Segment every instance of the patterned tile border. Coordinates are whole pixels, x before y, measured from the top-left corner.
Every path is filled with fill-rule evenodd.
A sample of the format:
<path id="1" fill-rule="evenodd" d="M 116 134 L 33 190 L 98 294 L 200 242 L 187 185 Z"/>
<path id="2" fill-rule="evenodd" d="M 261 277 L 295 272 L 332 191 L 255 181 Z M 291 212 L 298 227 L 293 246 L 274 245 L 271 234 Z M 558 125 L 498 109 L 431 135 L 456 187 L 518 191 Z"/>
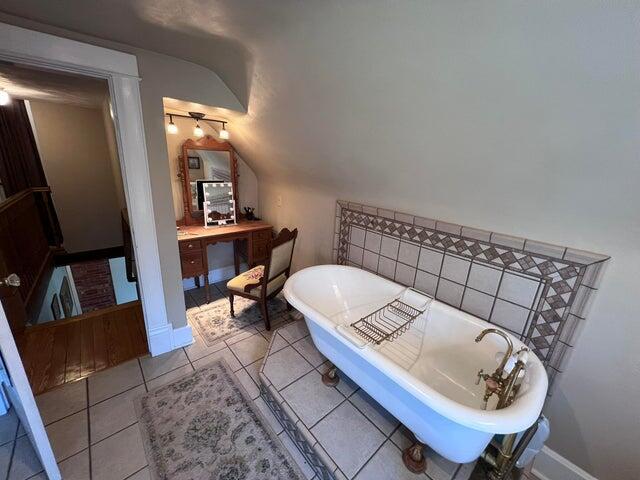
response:
<path id="1" fill-rule="evenodd" d="M 511 311 L 528 311 L 522 330 L 514 331 L 545 363 L 551 382 L 563 368 L 597 290 L 606 264 L 610 257 L 603 255 L 463 226 L 351 202 L 337 201 L 332 259 L 337 263 L 365 268 L 409 286 L 416 285 L 417 273 L 422 271 L 416 257 L 408 261 L 399 257 L 397 251 L 390 253 L 368 249 L 361 237 L 361 231 L 395 241 L 402 245 L 411 245 L 443 253 L 445 259 L 455 263 L 457 259 L 467 265 L 483 265 L 492 267 L 500 272 L 500 283 L 506 272 L 525 281 L 537 282 L 538 286 L 534 301 L 531 305 L 518 305 L 500 298 L 497 290 L 493 294 L 475 290 L 469 283 L 468 268 L 466 280 L 443 277 L 442 267 L 438 274 L 422 272 L 437 283 L 436 291 L 430 292 L 443 301 L 464 310 L 463 298 L 467 292 L 471 295 L 487 297 L 487 315 L 473 313 L 491 322 L 499 313 L 505 316 Z M 374 269 L 376 257 L 379 262 Z"/>

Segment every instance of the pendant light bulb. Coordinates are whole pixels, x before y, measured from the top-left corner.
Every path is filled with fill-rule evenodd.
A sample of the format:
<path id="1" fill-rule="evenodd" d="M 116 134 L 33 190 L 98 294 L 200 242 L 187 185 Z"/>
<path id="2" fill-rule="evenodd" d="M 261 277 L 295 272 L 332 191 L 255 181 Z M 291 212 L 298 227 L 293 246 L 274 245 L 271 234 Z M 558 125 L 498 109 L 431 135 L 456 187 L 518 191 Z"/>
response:
<path id="1" fill-rule="evenodd" d="M 204 133 L 202 129 L 199 125 L 199 123 L 196 123 L 196 127 L 194 129 L 194 135 L 198 138 L 200 138 L 204 136 Z"/>
<path id="2" fill-rule="evenodd" d="M 173 121 L 172 116 L 173 115 L 169 115 L 170 120 L 167 126 L 167 132 L 170 134 L 175 134 L 178 132 L 178 128 Z"/>
<path id="3" fill-rule="evenodd" d="M 7 105 L 11 102 L 11 98 L 8 92 L 7 92 L 3 89 L 1 90 L 0 91 L 0 105 L 5 106 L 3 105 Z"/>
<path id="4" fill-rule="evenodd" d="M 222 128 L 219 132 L 219 138 L 224 140 L 228 140 L 229 138 L 229 131 L 225 129 L 226 125 L 224 122 Z"/>

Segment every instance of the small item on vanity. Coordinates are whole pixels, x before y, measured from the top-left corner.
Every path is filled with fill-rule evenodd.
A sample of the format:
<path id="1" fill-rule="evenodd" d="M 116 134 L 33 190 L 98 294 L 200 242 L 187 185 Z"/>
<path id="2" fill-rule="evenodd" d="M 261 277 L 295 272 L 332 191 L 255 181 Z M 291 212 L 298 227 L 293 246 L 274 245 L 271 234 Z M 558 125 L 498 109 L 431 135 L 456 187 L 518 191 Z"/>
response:
<path id="1" fill-rule="evenodd" d="M 244 207 L 245 217 L 246 220 L 251 221 L 256 221 L 261 220 L 257 217 L 256 217 L 254 213 L 255 209 L 254 207 Z"/>

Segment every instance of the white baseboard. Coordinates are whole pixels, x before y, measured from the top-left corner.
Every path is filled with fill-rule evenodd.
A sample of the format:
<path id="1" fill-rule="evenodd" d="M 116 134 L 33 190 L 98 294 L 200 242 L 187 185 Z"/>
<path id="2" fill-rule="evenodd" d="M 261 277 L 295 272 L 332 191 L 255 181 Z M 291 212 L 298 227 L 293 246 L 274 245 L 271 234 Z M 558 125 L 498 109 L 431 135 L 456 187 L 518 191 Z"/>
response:
<path id="1" fill-rule="evenodd" d="M 170 324 L 157 329 L 152 330 L 149 334 L 149 346 L 151 355 L 156 356 L 192 344 L 194 340 L 191 326 L 187 324 L 187 325 L 174 329 Z"/>
<path id="2" fill-rule="evenodd" d="M 173 330 L 173 347 L 174 349 L 190 345 L 194 342 L 193 334 L 191 325 L 187 325 Z"/>
<path id="3" fill-rule="evenodd" d="M 235 267 L 233 265 L 215 269 L 210 271 L 208 276 L 210 284 L 215 283 L 235 277 Z M 193 278 L 188 278 L 182 280 L 183 286 L 183 290 L 187 290 L 195 288 L 195 282 Z M 240 267 L 241 271 L 247 270 L 247 264 L 241 263 Z"/>
<path id="4" fill-rule="evenodd" d="M 597 479 L 568 460 L 549 448 L 544 446 L 535 458 L 533 465 L 532 472 L 535 476 L 541 480 L 597 480 Z"/>

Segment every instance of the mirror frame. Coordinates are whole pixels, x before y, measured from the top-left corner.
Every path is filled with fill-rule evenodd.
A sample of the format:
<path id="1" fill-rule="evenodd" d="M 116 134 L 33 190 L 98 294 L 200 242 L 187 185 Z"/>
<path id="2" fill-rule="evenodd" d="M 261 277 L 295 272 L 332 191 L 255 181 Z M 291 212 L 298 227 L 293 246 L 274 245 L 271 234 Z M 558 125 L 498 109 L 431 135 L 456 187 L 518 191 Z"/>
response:
<path id="1" fill-rule="evenodd" d="M 183 208 L 184 212 L 183 223 L 186 225 L 195 225 L 199 224 L 204 225 L 204 212 L 198 210 L 192 211 L 192 203 L 188 164 L 188 150 L 200 150 L 227 151 L 229 155 L 231 182 L 233 186 L 233 194 L 236 206 L 239 205 L 237 178 L 237 162 L 234 149 L 229 142 L 219 141 L 209 134 L 203 137 L 195 140 L 190 138 L 185 141 L 182 146 L 182 154 L 180 157 L 180 170 L 179 175 L 181 178 L 183 186 Z M 237 206 L 235 211 L 238 213 Z M 239 216 L 236 220 L 238 222 Z"/>

